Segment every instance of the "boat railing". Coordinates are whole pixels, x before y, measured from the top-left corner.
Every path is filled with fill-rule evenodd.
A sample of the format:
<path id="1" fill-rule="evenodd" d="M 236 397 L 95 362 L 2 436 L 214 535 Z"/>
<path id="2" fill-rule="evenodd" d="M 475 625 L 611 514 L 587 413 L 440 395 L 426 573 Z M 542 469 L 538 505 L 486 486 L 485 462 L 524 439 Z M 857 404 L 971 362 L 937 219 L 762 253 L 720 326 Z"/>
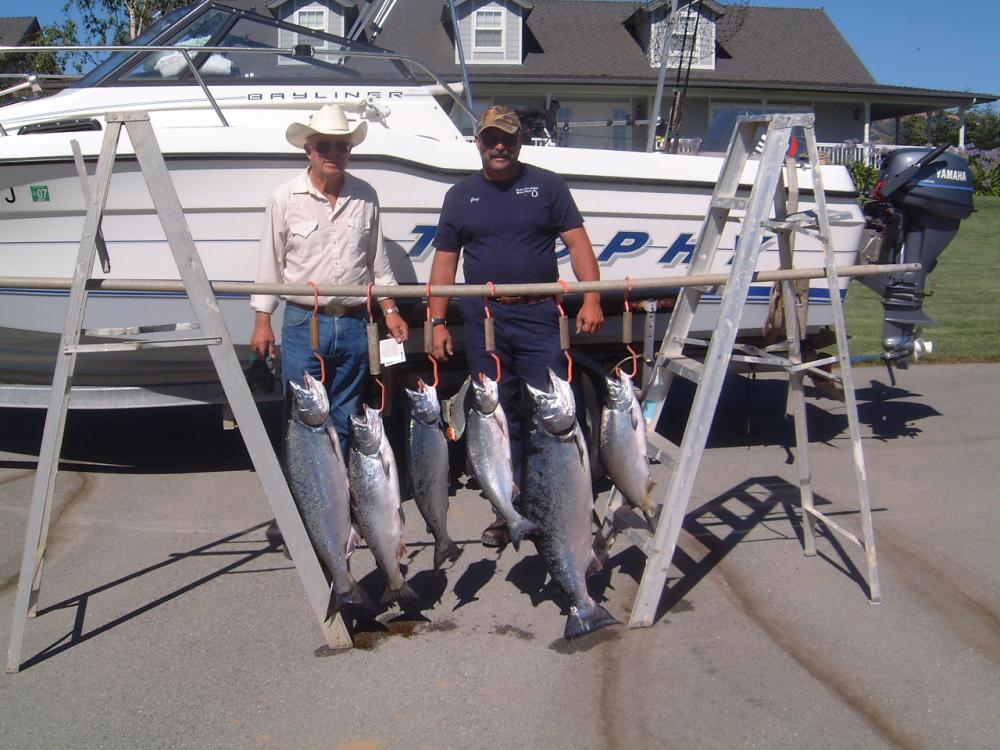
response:
<path id="1" fill-rule="evenodd" d="M 198 71 L 192 56 L 205 53 L 220 54 L 266 54 L 304 59 L 315 57 L 315 51 L 312 45 L 297 45 L 293 47 L 232 47 L 210 46 L 159 45 L 58 45 L 60 46 L 0 47 L 0 53 L 30 53 L 53 52 L 61 53 L 82 52 L 126 52 L 130 53 L 161 52 L 180 53 L 187 67 L 223 126 L 230 127 L 216 99 Z M 461 97 L 461 89 L 447 83 L 423 62 L 411 56 L 384 50 L 367 50 L 347 48 L 337 52 L 344 58 L 367 58 L 398 62 L 418 68 L 432 79 L 442 93 L 451 97 L 457 106 L 461 109 L 475 122 L 476 116 Z M 0 136 L 8 134 L 0 121 Z M 17 90 L 25 88 L 22 83 Z"/>
<path id="2" fill-rule="evenodd" d="M 0 90 L 0 99 L 24 90 L 31 90 L 33 94 L 40 95 L 43 93 L 38 77 L 33 74 L 25 74 L 22 82 Z"/>

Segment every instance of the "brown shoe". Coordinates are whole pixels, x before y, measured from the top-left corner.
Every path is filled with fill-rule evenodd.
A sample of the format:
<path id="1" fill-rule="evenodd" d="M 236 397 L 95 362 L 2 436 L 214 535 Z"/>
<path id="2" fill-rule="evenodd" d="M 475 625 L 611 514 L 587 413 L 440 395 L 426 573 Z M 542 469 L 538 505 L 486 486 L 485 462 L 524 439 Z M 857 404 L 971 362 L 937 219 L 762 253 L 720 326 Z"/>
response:
<path id="1" fill-rule="evenodd" d="M 484 530 L 481 537 L 481 542 L 484 546 L 497 548 L 505 546 L 510 543 L 511 537 L 505 521 L 502 519 L 497 519 Z"/>

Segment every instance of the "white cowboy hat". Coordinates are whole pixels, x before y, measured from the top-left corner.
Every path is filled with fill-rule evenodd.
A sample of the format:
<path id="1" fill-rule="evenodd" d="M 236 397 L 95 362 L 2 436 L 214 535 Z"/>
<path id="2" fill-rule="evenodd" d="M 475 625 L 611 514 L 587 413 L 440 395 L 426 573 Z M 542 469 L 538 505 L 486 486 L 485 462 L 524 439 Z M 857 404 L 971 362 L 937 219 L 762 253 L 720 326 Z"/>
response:
<path id="1" fill-rule="evenodd" d="M 367 130 L 367 122 L 363 120 L 356 122 L 353 128 L 349 126 L 345 113 L 339 105 L 328 104 L 310 116 L 308 123 L 294 122 L 286 129 L 286 138 L 290 144 L 299 148 L 303 148 L 308 138 L 315 135 L 338 136 L 347 136 L 351 144 L 356 146 L 365 139 Z"/>

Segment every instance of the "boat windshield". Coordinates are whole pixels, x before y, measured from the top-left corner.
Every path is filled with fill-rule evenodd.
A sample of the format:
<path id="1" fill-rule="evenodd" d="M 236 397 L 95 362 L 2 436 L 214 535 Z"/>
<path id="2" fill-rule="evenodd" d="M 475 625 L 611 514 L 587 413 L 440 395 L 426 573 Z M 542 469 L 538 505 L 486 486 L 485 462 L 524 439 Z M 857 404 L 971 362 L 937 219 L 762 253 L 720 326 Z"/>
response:
<path id="1" fill-rule="evenodd" d="M 384 56 L 385 50 L 225 6 L 211 4 L 191 12 L 189 8 L 166 15 L 132 44 L 166 45 L 187 48 L 200 75 L 208 84 L 280 84 L 307 82 L 335 85 L 343 83 L 386 83 L 413 82 L 413 77 L 403 63 Z M 160 51 L 118 53 L 89 74 L 79 85 L 160 84 L 195 83 L 182 51 Z M 224 50 L 197 51 L 200 47 L 228 48 Z M 290 51 L 285 53 L 266 52 L 277 48 Z"/>
<path id="2" fill-rule="evenodd" d="M 150 44 L 167 29 L 193 10 L 188 6 L 173 10 L 157 19 L 150 27 L 130 43 L 137 46 Z M 73 85 L 79 87 L 87 87 L 96 85 L 107 75 L 135 53 L 121 51 L 112 53 L 108 58 L 91 70 Z"/>

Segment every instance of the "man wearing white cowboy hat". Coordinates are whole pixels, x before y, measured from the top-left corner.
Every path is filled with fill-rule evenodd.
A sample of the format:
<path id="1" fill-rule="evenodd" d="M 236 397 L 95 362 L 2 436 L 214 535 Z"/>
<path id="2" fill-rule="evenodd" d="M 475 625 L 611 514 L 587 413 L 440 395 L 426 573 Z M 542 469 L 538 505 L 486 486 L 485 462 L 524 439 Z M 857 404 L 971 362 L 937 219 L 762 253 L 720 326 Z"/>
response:
<path id="1" fill-rule="evenodd" d="M 352 148 L 365 140 L 367 125 L 363 120 L 350 125 L 341 106 L 327 104 L 310 117 L 308 123 L 294 122 L 286 129 L 287 142 L 304 150 L 309 163 L 306 170 L 274 190 L 267 205 L 256 280 L 263 283 L 354 285 L 393 285 L 397 283 L 389 264 L 380 227 L 380 208 L 374 187 L 346 172 Z M 325 384 L 330 396 L 330 413 L 346 456 L 349 415 L 359 411 L 368 365 L 365 297 L 319 297 L 319 349 L 312 348 L 310 328 L 314 307 L 314 297 L 288 295 L 285 299 L 281 354 L 283 386 L 287 395 L 289 379 L 301 380 L 304 371 L 320 380 L 325 365 Z M 274 356 L 276 343 L 270 318 L 278 305 L 278 296 L 252 295 L 251 304 L 257 315 L 250 345 L 260 358 Z M 408 339 L 408 328 L 392 298 L 383 298 L 379 302 L 389 332 L 399 343 Z"/>

